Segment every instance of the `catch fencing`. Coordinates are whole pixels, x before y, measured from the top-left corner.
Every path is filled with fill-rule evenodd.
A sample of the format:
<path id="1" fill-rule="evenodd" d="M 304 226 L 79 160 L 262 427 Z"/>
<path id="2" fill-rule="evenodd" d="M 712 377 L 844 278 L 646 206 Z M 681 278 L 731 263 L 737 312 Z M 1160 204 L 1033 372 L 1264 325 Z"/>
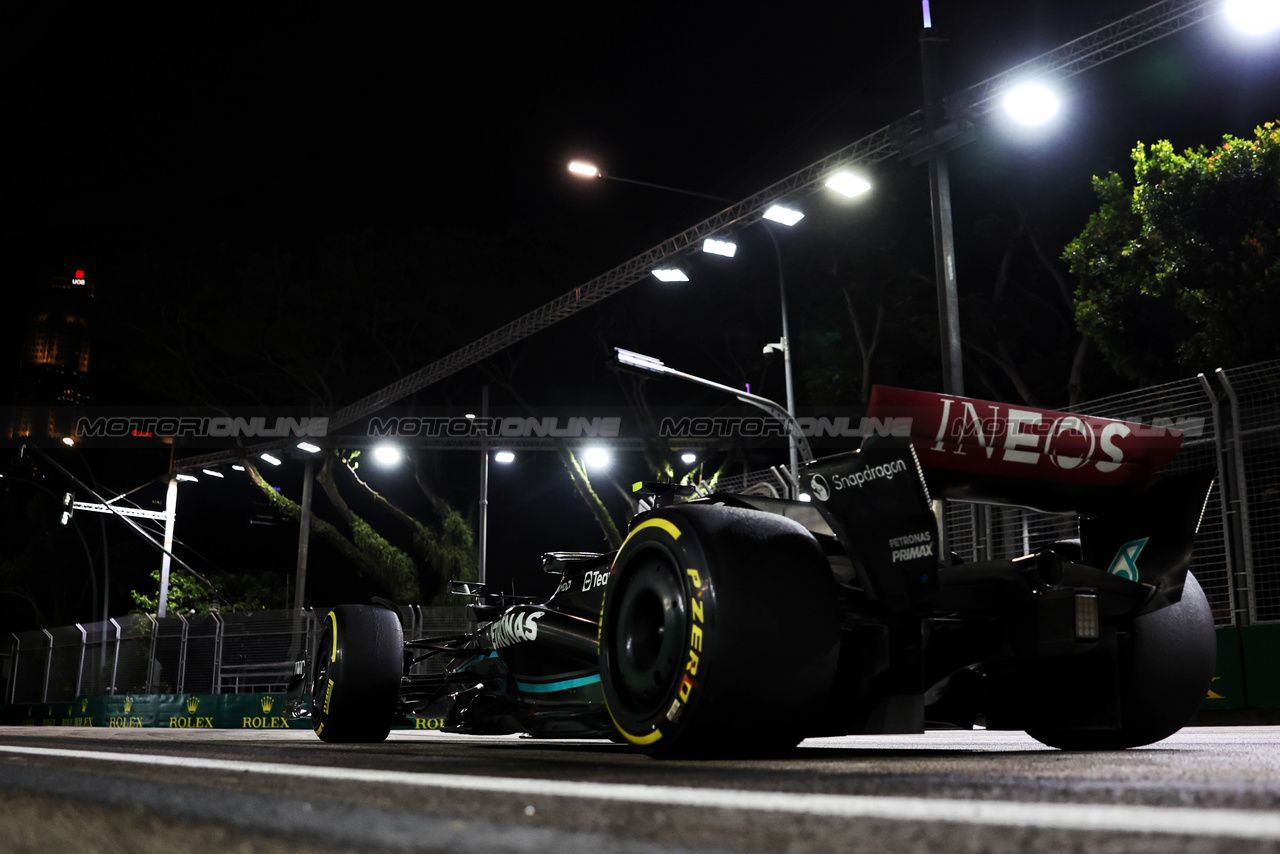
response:
<path id="1" fill-rule="evenodd" d="M 1081 404 L 1073 412 L 1184 429 L 1184 445 L 1169 471 L 1212 468 L 1217 472 L 1193 553 L 1192 569 L 1208 596 L 1218 627 L 1239 627 L 1280 622 L 1280 360 L 1218 372 Z M 0 703 L 63 702 L 79 696 L 130 693 L 210 694 L 283 691 L 293 673 L 295 661 L 313 649 L 324 613 L 305 610 L 193 615 L 157 619 L 146 615 L 12 634 L 7 654 L 0 645 Z M 1015 508 L 949 502 L 945 513 L 949 548 L 966 560 L 1010 558 L 1033 552 L 1055 541 L 1079 536 L 1076 518 Z M 471 628 L 466 607 L 401 607 L 408 638 L 465 633 Z M 785 495 L 786 480 L 780 468 L 719 480 L 717 490 Z M 440 666 L 429 660 L 415 666 L 416 673 Z"/>
<path id="2" fill-rule="evenodd" d="M 294 673 L 295 662 L 311 654 L 319 634 L 319 623 L 328 613 L 308 609 L 297 611 L 264 611 L 177 616 L 158 619 L 149 615 L 133 615 L 101 622 L 14 633 L 4 665 L 9 689 L 0 698 L 10 704 L 64 702 L 83 696 L 126 694 L 188 694 L 271 693 L 284 691 Z M 408 639 L 463 633 L 470 628 L 466 607 L 400 607 L 399 611 Z M 414 672 L 426 672 L 432 661 L 416 664 Z"/>

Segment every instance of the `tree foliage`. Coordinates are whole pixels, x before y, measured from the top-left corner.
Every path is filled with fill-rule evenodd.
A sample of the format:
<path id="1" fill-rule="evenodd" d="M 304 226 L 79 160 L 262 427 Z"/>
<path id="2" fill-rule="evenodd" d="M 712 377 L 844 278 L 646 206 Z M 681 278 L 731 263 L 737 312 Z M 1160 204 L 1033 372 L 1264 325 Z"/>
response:
<path id="1" fill-rule="evenodd" d="M 1132 187 L 1114 172 L 1092 181 L 1100 204 L 1079 236 L 1068 244 L 1063 255 L 1077 279 L 1076 320 L 1116 370 L 1139 382 L 1157 382 L 1192 371 L 1280 357 L 1280 339 L 1274 333 L 1274 321 L 1280 314 L 1280 128 L 1274 122 L 1256 128 L 1251 140 L 1225 135 L 1221 144 L 1177 153 L 1168 140 L 1133 149 L 1134 175 Z"/>

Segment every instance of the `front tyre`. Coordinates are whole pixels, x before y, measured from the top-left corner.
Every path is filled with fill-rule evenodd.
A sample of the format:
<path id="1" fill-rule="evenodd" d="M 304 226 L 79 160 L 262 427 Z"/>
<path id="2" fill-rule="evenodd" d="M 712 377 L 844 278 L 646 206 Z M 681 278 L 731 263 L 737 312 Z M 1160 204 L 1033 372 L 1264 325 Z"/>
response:
<path id="1" fill-rule="evenodd" d="M 1170 736 L 1187 724 L 1206 697 L 1216 666 L 1216 635 L 1211 608 L 1198 581 L 1188 572 L 1180 601 L 1171 605 L 1135 618 L 1126 646 L 1121 647 L 1118 667 L 1121 725 L 1118 729 L 1100 730 L 1061 728 L 1028 728 L 1028 733 L 1044 744 L 1066 750 L 1119 750 L 1154 743 Z"/>
<path id="2" fill-rule="evenodd" d="M 337 606 L 326 616 L 312 668 L 311 691 L 313 729 L 322 740 L 332 743 L 367 743 L 384 741 L 389 732 L 397 706 L 404 661 L 403 633 L 397 614 L 384 608 L 354 605 Z"/>
<path id="3" fill-rule="evenodd" d="M 657 756 L 751 755 L 792 747 L 811 730 L 814 716 L 831 690 L 839 644 L 836 592 L 829 565 L 815 538 L 798 523 L 775 514 L 718 505 L 688 504 L 653 512 L 635 526 L 615 558 L 601 616 L 600 671 L 606 706 L 621 736 L 639 750 Z"/>

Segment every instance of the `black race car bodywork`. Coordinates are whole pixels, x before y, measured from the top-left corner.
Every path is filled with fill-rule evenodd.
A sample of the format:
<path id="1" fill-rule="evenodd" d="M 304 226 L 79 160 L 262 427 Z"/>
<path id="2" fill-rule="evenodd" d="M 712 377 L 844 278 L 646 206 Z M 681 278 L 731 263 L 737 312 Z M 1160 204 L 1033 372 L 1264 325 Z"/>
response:
<path id="1" fill-rule="evenodd" d="M 1213 621 L 1206 598 L 1188 569 L 1193 539 L 1210 483 L 1207 475 L 1156 476 L 1179 449 L 1178 431 L 941 395 L 877 388 L 869 415 L 898 435 L 871 435 L 859 450 L 807 463 L 800 479 L 812 502 L 720 493 L 687 501 L 674 487 L 652 484 L 620 550 L 609 554 L 552 553 L 543 567 L 561 580 L 546 601 L 517 601 L 473 590 L 479 630 L 463 636 L 404 641 L 396 612 L 375 606 L 342 606 L 330 612 L 308 678 L 315 731 L 326 741 L 377 741 L 402 717 L 432 719 L 446 731 L 614 738 L 657 756 L 767 753 L 819 735 L 919 732 L 929 723 L 1025 730 L 1047 744 L 1068 748 L 1123 748 L 1161 740 L 1186 724 L 1206 694 L 1216 660 Z M 947 554 L 939 522 L 939 497 L 1019 505 L 1081 516 L 1081 535 L 1015 559 L 962 563 Z M 443 661 L 443 671 L 416 676 L 418 661 Z"/>

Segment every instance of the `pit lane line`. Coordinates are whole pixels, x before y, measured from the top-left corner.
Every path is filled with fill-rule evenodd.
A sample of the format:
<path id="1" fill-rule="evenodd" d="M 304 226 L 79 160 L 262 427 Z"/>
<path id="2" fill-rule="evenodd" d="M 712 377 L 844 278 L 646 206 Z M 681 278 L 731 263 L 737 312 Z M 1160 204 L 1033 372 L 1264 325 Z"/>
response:
<path id="1" fill-rule="evenodd" d="M 899 821 L 924 821 L 1046 829 L 1175 834 L 1280 841 L 1280 813 L 1234 809 L 1019 802 L 887 796 L 833 795 L 645 785 L 359 769 L 172 756 L 0 745 L 0 753 L 78 760 L 89 760 L 186 769 L 247 773 L 342 782 L 383 784 L 529 796 L 545 796 L 628 803 Z"/>

